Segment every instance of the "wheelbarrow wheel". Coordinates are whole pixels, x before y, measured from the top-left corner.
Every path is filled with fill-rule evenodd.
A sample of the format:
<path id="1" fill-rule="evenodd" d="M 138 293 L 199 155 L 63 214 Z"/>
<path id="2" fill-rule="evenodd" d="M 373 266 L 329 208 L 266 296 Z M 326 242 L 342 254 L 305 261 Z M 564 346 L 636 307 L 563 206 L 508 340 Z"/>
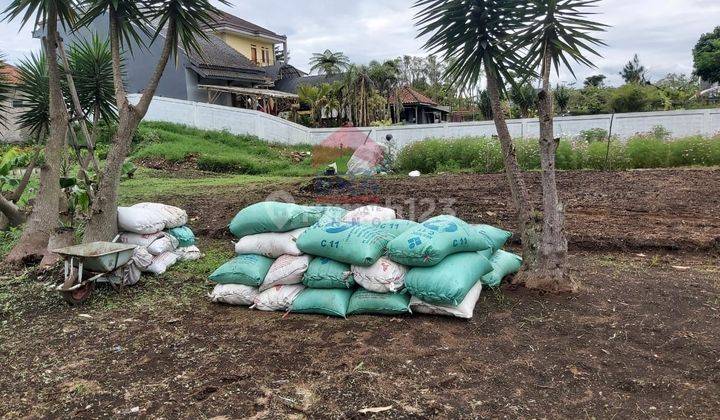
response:
<path id="1" fill-rule="evenodd" d="M 70 305 L 75 306 L 84 304 L 91 296 L 95 289 L 95 282 L 89 282 L 76 289 L 68 291 L 62 291 L 61 294 L 62 298 Z M 72 287 L 77 281 L 77 273 L 74 268 L 65 283 L 66 288 Z"/>

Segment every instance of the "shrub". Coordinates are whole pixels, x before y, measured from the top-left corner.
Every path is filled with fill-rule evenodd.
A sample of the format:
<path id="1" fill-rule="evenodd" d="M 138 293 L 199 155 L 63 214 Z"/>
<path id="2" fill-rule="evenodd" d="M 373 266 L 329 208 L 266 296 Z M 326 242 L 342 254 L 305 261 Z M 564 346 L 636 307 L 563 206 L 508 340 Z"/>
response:
<path id="1" fill-rule="evenodd" d="M 628 163 L 625 153 L 625 148 L 622 143 L 617 140 L 612 140 L 609 144 L 606 142 L 595 142 L 589 145 L 587 149 L 583 164 L 583 169 L 602 170 L 620 170 L 627 169 Z"/>
<path id="2" fill-rule="evenodd" d="M 698 136 L 675 140 L 668 144 L 669 153 L 668 160 L 669 165 L 674 167 L 703 165 L 710 166 L 720 164 L 719 155 L 712 156 L 714 151 L 720 151 L 720 145 L 717 139 L 709 139 Z"/>
<path id="3" fill-rule="evenodd" d="M 603 141 L 608 141 L 609 134 L 607 130 L 600 128 L 594 128 L 587 130 L 581 131 L 579 137 L 584 140 L 588 142 Z"/>
<path id="4" fill-rule="evenodd" d="M 659 168 L 668 166 L 668 159 L 669 143 L 652 135 L 640 135 L 630 139 L 627 143 L 626 149 L 630 167 L 635 169 L 648 168 Z"/>
<path id="5" fill-rule="evenodd" d="M 535 170 L 541 168 L 539 145 L 538 139 L 523 139 L 515 141 L 515 143 L 517 154 L 518 162 L 521 168 L 525 170 Z"/>
<path id="6" fill-rule="evenodd" d="M 648 85 L 643 85 L 631 83 L 620 87 L 614 90 L 610 99 L 610 106 L 613 111 L 617 113 L 638 112 L 642 112 L 665 109 L 666 99 L 661 91 L 655 87 Z"/>

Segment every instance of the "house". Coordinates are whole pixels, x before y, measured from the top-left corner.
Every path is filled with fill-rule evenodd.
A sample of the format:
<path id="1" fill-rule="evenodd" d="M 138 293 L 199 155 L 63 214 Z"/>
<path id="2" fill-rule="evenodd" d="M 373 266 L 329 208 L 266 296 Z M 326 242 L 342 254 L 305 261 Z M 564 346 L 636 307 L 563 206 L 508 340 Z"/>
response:
<path id="1" fill-rule="evenodd" d="M 23 103 L 22 98 L 16 89 L 12 89 L 10 93 L 9 98 L 5 104 L 3 104 L 8 111 L 4 125 L 0 124 L 0 143 L 19 143 L 27 140 L 27 133 L 18 126 L 18 119 L 23 107 Z M 0 68 L 0 72 L 5 80 L 7 80 L 11 86 L 16 86 L 20 80 L 18 69 L 6 63 L 4 67 Z"/>
<path id="2" fill-rule="evenodd" d="M 284 76 L 297 77 L 305 75 L 284 61 L 277 61 L 275 53 L 276 46 L 284 52 L 283 57 L 287 57 L 287 37 L 225 12 L 220 12 L 216 17 L 217 24 L 204 28 L 208 39 L 198 38 L 199 52 L 187 52 L 180 48 L 177 66 L 171 61 L 166 68 L 155 95 L 163 97 L 260 110 L 275 114 L 289 103 L 297 102 L 297 95 L 273 90 L 275 83 Z M 154 43 L 150 44 L 151 36 L 141 33 L 144 42 L 149 48 L 132 47 L 132 54 L 125 54 L 126 86 L 128 93 L 141 93 L 151 76 L 161 53 L 164 37 L 162 33 Z M 64 36 L 66 45 L 78 39 L 87 39 L 96 33 L 103 38 L 108 36 L 108 16 L 101 16 L 90 25 Z M 34 36 L 41 37 L 43 33 L 41 28 Z"/>
<path id="3" fill-rule="evenodd" d="M 406 85 L 399 88 L 390 99 L 390 103 L 393 120 L 406 124 L 429 124 L 447 122 L 450 111 L 449 107 L 441 106 L 431 99 L 411 87 Z M 398 110 L 394 109 L 401 103 L 404 109 L 399 110 L 399 120 L 398 117 Z"/>

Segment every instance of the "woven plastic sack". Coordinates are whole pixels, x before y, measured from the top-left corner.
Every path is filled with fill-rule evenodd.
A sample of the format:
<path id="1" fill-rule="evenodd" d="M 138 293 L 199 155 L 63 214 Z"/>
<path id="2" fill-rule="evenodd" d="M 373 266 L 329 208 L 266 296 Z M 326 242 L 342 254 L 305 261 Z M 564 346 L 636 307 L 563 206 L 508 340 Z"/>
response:
<path id="1" fill-rule="evenodd" d="M 282 286 L 277 286 L 260 293 L 254 300 L 253 309 L 257 309 L 263 311 L 288 311 L 298 296 L 302 293 L 305 288 L 303 285 L 280 285 Z"/>
<path id="2" fill-rule="evenodd" d="M 376 293 L 365 290 L 358 290 L 351 297 L 347 313 L 349 315 L 371 314 L 390 315 L 400 315 L 410 313 L 410 295 L 407 293 Z"/>
<path id="3" fill-rule="evenodd" d="M 181 248 L 185 248 L 190 247 L 196 245 L 196 238 L 192 230 L 186 226 L 170 229 L 167 233 L 177 239 L 179 244 L 178 246 Z"/>
<path id="4" fill-rule="evenodd" d="M 421 226 L 420 224 L 412 221 L 400 219 L 396 219 L 387 221 L 377 223 L 374 225 L 390 236 L 394 239 L 406 232 L 410 230 Z"/>
<path id="5" fill-rule="evenodd" d="M 320 225 L 325 225 L 333 223 L 337 223 L 342 222 L 343 218 L 348 212 L 347 210 L 339 207 L 320 207 L 324 213 L 317 223 Z"/>
<path id="6" fill-rule="evenodd" d="M 343 289 L 308 289 L 303 291 L 295 300 L 291 307 L 291 312 L 306 314 L 318 314 L 346 318 L 350 299 L 353 294 L 353 290 Z"/>
<path id="7" fill-rule="evenodd" d="M 209 295 L 209 297 L 213 303 L 222 303 L 230 305 L 243 306 L 251 306 L 254 304 L 254 300 L 259 294 L 258 289 L 249 286 L 229 284 L 218 284 Z"/>
<path id="8" fill-rule="evenodd" d="M 316 225 L 307 229 L 299 238 L 297 244 L 299 249 L 306 254 L 329 258 L 337 261 L 359 266 L 371 266 L 384 254 L 386 246 L 391 237 L 377 227 L 370 225 L 339 223 L 322 226 Z"/>
<path id="9" fill-rule="evenodd" d="M 482 277 L 482 281 L 486 286 L 493 287 L 499 286 L 504 278 L 510 275 L 515 274 L 519 271 L 522 266 L 522 259 L 520 256 L 501 250 L 495 253 L 490 259 L 491 268 L 494 270 Z"/>
<path id="10" fill-rule="evenodd" d="M 482 277 L 492 271 L 492 266 L 487 259 L 476 252 L 453 254 L 440 263 L 432 267 L 417 267 L 410 270 L 405 279 L 406 287 L 412 295 L 425 302 L 436 305 L 455 306 L 460 304 L 473 286 L 480 281 Z"/>
<path id="11" fill-rule="evenodd" d="M 292 256 L 286 255 L 278 258 L 270 268 L 260 288 L 261 292 L 279 285 L 289 285 L 302 283 L 304 275 L 311 261 L 311 257 L 307 255 L 299 256 Z"/>
<path id="12" fill-rule="evenodd" d="M 171 229 L 181 227 L 187 224 L 188 220 L 188 216 L 185 211 L 177 207 L 159 203 L 139 203 L 131 207 L 144 209 L 155 212 L 163 218 L 165 226 L 163 230 Z"/>
<path id="13" fill-rule="evenodd" d="M 413 296 L 410 302 L 410 308 L 415 313 L 429 314 L 434 315 L 451 316 L 466 319 L 472 319 L 474 314 L 474 310 L 480 297 L 483 287 L 481 282 L 477 282 L 458 306 L 450 306 L 438 305 L 425 302 Z"/>
<path id="14" fill-rule="evenodd" d="M 503 230 L 493 226 L 487 225 L 477 225 L 475 226 L 478 231 L 485 239 L 491 246 L 492 253 L 496 252 L 504 247 L 509 239 L 512 237 L 512 233 L 508 231 Z"/>
<path id="15" fill-rule="evenodd" d="M 174 253 L 179 256 L 179 261 L 183 262 L 190 261 L 194 261 L 198 260 L 202 258 L 202 254 L 200 250 L 197 246 L 192 246 L 175 249 Z"/>
<path id="16" fill-rule="evenodd" d="M 128 232 L 124 232 L 119 235 L 118 241 L 121 243 L 135 245 L 146 248 L 156 241 L 164 236 L 164 232 L 159 232 L 151 234 L 140 234 Z"/>
<path id="17" fill-rule="evenodd" d="M 246 236 L 239 240 L 235 247 L 235 251 L 237 255 L 252 254 L 262 255 L 271 258 L 277 258 L 283 255 L 291 255 L 298 256 L 303 254 L 297 247 L 296 242 L 298 238 L 306 229 L 303 228 L 283 233 L 266 233 Z"/>
<path id="18" fill-rule="evenodd" d="M 303 283 L 306 287 L 317 289 L 353 289 L 356 284 L 353 277 L 350 265 L 322 257 L 318 257 L 313 259 L 309 266 L 307 271 L 304 276 Z"/>
<path id="19" fill-rule="evenodd" d="M 178 256 L 171 252 L 167 252 L 158 256 L 154 257 L 152 263 L 145 271 L 152 273 L 156 275 L 161 275 L 163 274 L 178 261 Z"/>
<path id="20" fill-rule="evenodd" d="M 234 258 L 219 268 L 209 277 L 210 281 L 220 284 L 240 284 L 253 287 L 259 287 L 263 282 L 274 260 L 260 255 L 241 255 Z"/>
<path id="21" fill-rule="evenodd" d="M 157 239 L 151 244 L 147 248 L 148 252 L 154 255 L 158 256 L 163 254 L 167 252 L 174 252 L 178 248 L 179 244 L 177 239 L 171 235 L 163 233 L 161 237 Z"/>
<path id="22" fill-rule="evenodd" d="M 387 248 L 389 258 L 398 263 L 409 266 L 418 267 L 430 267 L 439 263 L 449 255 L 465 252 L 476 252 L 490 247 L 487 241 L 474 227 L 453 216 L 440 216 L 428 220 L 420 226 L 409 230 L 388 243 Z"/>
<path id="23" fill-rule="evenodd" d="M 273 202 L 262 202 L 250 206 L 240 211 L 231 222 L 229 227 L 231 232 L 237 237 L 241 238 L 248 235 L 253 235 L 263 233 L 273 233 L 287 232 L 302 228 L 311 226 L 316 223 L 322 217 L 324 212 L 321 208 L 296 205 L 296 204 Z"/>
<path id="24" fill-rule="evenodd" d="M 166 228 L 166 220 L 161 213 L 156 212 L 149 209 L 130 207 L 118 207 L 118 229 L 122 231 L 144 235 L 148 235 L 155 234 L 162 231 Z"/>
<path id="25" fill-rule="evenodd" d="M 343 222 L 354 223 L 382 223 L 382 222 L 396 219 L 396 214 L 395 210 L 374 205 L 367 206 L 361 207 L 347 213 L 342 219 Z"/>
<path id="26" fill-rule="evenodd" d="M 368 291 L 379 293 L 394 293 L 403 289 L 408 268 L 383 257 L 379 259 L 376 263 L 369 267 L 353 266 L 352 269 L 355 282 Z"/>

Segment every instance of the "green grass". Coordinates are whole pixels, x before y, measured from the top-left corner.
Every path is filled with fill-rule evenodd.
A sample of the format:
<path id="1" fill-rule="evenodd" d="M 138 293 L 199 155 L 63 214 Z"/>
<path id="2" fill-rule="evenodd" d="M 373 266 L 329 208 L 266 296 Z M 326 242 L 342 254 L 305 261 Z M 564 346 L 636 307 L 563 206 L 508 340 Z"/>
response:
<path id="1" fill-rule="evenodd" d="M 224 131 L 206 131 L 168 123 L 148 122 L 142 124 L 136 136 L 136 147 L 131 157 L 136 160 L 141 159 L 160 159 L 173 163 L 191 161 L 197 161 L 197 169 L 210 172 L 251 175 L 304 176 L 313 176 L 325 168 L 314 168 L 310 157 L 305 158 L 301 163 L 293 162 L 292 152 L 311 153 L 314 149 L 308 145 L 291 146 L 268 143 L 256 137 L 234 135 Z M 337 166 L 346 168 L 350 155 L 340 157 Z"/>
<path id="2" fill-rule="evenodd" d="M 610 141 L 609 150 L 607 141 L 562 140 L 558 148 L 556 164 L 559 170 L 618 170 L 648 168 L 665 168 L 695 166 L 720 166 L 720 136 L 709 138 L 697 136 L 673 140 L 668 140 L 655 133 L 634 136 L 624 144 L 617 140 Z M 441 172 L 497 173 L 503 170 L 502 151 L 498 140 L 486 138 L 465 138 L 454 140 L 432 139 L 412 144 L 401 151 L 397 160 L 398 169 L 402 172 L 417 170 L 426 174 Z M 539 147 L 536 139 L 520 139 L 514 141 L 520 166 L 525 170 L 540 170 Z"/>

